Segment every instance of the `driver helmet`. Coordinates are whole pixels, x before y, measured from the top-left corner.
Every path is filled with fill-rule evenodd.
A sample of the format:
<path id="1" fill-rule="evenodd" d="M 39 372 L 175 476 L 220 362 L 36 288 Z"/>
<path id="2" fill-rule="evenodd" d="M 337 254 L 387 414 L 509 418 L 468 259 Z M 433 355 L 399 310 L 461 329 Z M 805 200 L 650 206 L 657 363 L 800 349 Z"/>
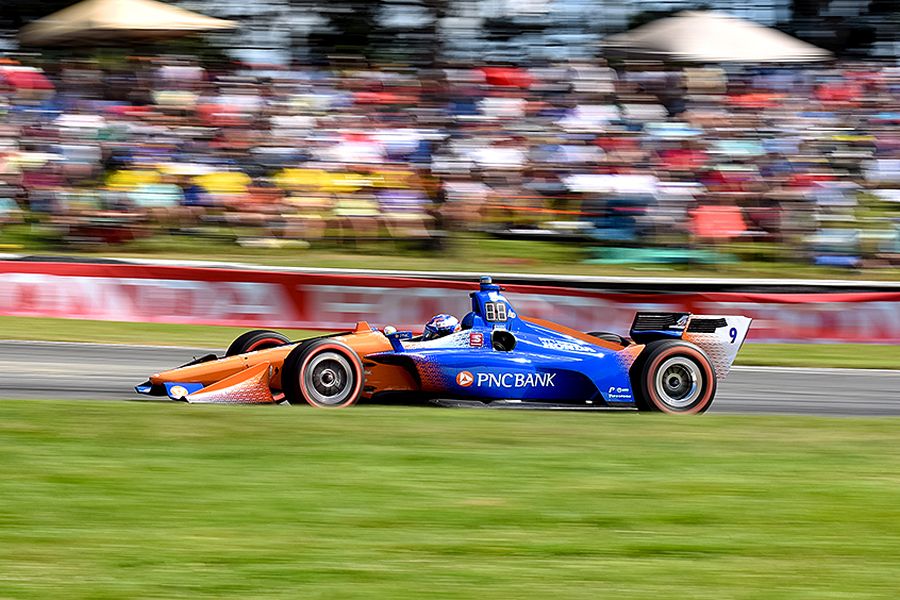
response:
<path id="1" fill-rule="evenodd" d="M 422 340 L 429 340 L 439 338 L 459 330 L 460 326 L 458 319 L 452 315 L 446 314 L 440 314 L 435 316 L 426 323 L 423 333 Z"/>

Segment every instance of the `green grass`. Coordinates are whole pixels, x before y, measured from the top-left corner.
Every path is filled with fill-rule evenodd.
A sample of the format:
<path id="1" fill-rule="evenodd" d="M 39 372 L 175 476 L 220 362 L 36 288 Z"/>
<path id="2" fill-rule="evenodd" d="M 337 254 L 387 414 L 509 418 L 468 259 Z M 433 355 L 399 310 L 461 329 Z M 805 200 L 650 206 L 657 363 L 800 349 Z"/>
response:
<path id="1" fill-rule="evenodd" d="M 758 344 L 748 343 L 743 346 L 736 360 L 736 364 L 750 366 L 823 367 L 835 367 L 881 369 L 900 369 L 900 345 L 880 344 Z"/>
<path id="2" fill-rule="evenodd" d="M 893 267 L 854 270 L 820 267 L 789 260 L 783 249 L 764 244 L 728 244 L 722 250 L 740 255 L 742 261 L 734 264 L 712 265 L 591 265 L 582 262 L 589 257 L 590 243 L 561 243 L 548 240 L 502 240 L 485 235 L 456 233 L 447 238 L 444 249 L 437 251 L 426 251 L 402 242 L 363 242 L 359 245 L 320 244 L 312 249 L 244 248 L 231 241 L 181 235 L 159 235 L 116 246 L 78 248 L 61 244 L 23 225 L 0 229 L 0 251 L 67 256 L 178 259 L 207 260 L 283 266 L 333 268 L 366 268 L 375 269 L 531 273 L 609 276 L 798 278 L 865 280 L 900 280 L 900 269 Z"/>
<path id="3" fill-rule="evenodd" d="M 48 318 L 0 316 L 0 339 L 110 343 L 146 345 L 164 345 L 209 348 L 224 348 L 239 335 L 252 328 L 214 326 L 104 321 Z M 307 330 L 278 329 L 292 339 L 300 339 L 317 333 Z"/>
<path id="4" fill-rule="evenodd" d="M 0 339 L 68 341 L 219 348 L 225 348 L 231 341 L 249 328 L 148 323 L 134 323 L 65 319 L 0 316 Z M 900 346 L 881 344 L 744 344 L 735 364 L 743 365 L 874 368 L 893 369 L 900 368 Z M 292 339 L 300 339 L 322 332 L 280 329 Z"/>
<path id="5" fill-rule="evenodd" d="M 378 407 L 332 412 L 292 407 L 239 407 L 144 403 L 2 401 L 0 409 L 0 598 L 363 598 L 756 599 L 895 599 L 900 571 L 900 420 L 749 417 L 670 418 L 636 415 L 570 415 Z"/>

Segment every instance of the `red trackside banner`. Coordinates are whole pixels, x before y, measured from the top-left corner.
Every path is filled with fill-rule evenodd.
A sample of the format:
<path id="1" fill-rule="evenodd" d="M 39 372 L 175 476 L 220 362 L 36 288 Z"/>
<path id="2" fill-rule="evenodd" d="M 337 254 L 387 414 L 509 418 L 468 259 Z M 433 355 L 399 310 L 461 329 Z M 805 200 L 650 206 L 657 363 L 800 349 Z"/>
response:
<path id="1" fill-rule="evenodd" d="M 252 328 L 304 328 L 334 330 L 350 328 L 357 320 L 417 330 L 435 313 L 453 313 L 460 317 L 469 310 L 468 293 L 478 284 L 409 278 L 165 266 L 0 261 L 0 315 L 54 317 L 142 322 L 230 325 Z M 721 292 L 657 294 L 640 294 L 526 285 L 508 285 L 505 291 L 520 314 L 554 321 L 585 331 L 627 331 L 635 311 L 683 311 L 711 315 L 739 314 L 754 318 L 748 341 L 900 343 L 900 292 L 820 293 L 743 293 Z"/>

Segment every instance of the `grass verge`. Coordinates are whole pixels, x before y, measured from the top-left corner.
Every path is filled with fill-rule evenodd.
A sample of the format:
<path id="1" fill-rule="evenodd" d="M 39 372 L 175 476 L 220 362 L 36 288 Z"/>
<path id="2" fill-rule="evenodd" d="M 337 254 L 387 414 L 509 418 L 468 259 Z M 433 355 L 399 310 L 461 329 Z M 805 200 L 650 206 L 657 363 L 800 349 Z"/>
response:
<path id="1" fill-rule="evenodd" d="M 376 407 L 334 412 L 282 407 L 239 407 L 144 403 L 2 401 L 0 409 L 0 596 L 22 598 L 467 598 L 790 599 L 895 598 L 900 559 L 900 456 L 896 449 L 900 420 L 745 417 L 668 418 L 639 415 L 571 415 Z"/>
<path id="2" fill-rule="evenodd" d="M 110 343 L 145 345 L 163 345 L 208 348 L 224 348 L 240 334 L 251 328 L 236 327 L 104 321 L 69 319 L 0 316 L 0 339 Z M 292 339 L 299 339 L 319 333 L 314 331 L 278 329 Z"/>
<path id="3" fill-rule="evenodd" d="M 743 346 L 736 360 L 736 365 L 753 366 L 816 367 L 832 368 L 900 369 L 900 345 L 877 344 L 757 344 L 750 343 Z"/>
<path id="4" fill-rule="evenodd" d="M 549 240 L 517 240 L 499 239 L 485 234 L 455 233 L 449 236 L 441 250 L 423 250 L 402 242 L 384 242 L 362 241 L 357 244 L 328 244 L 310 249 L 242 247 L 233 242 L 198 236 L 160 234 L 146 239 L 114 246 L 101 246 L 79 249 L 44 238 L 27 226 L 11 226 L 0 231 L 0 250 L 29 254 L 42 254 L 89 258 L 105 257 L 207 260 L 278 266 L 443 271 L 457 270 L 488 274 L 500 272 L 606 276 L 793 278 L 896 281 L 900 276 L 900 268 L 886 267 L 854 270 L 816 266 L 790 259 L 790 254 L 766 244 L 729 244 L 720 250 L 738 255 L 741 262 L 720 264 L 612 264 L 606 265 L 584 264 L 591 255 L 591 243 L 567 243 Z"/>
<path id="5" fill-rule="evenodd" d="M 225 348 L 230 342 L 248 328 L 144 323 L 135 323 L 0 316 L 0 339 L 68 341 L 219 348 Z M 745 344 L 737 358 L 737 365 L 871 368 L 900 369 L 900 345 L 860 344 Z M 319 333 L 305 330 L 279 330 L 293 339 L 299 339 Z"/>

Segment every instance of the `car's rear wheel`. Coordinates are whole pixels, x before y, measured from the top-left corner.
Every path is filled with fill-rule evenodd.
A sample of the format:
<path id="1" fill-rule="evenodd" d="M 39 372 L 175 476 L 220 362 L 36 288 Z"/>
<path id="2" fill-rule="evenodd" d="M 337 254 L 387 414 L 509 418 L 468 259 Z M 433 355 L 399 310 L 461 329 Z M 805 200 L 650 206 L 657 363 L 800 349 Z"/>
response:
<path id="1" fill-rule="evenodd" d="M 638 395 L 639 407 L 646 410 L 677 414 L 698 414 L 706 411 L 711 406 L 716 390 L 716 376 L 710 360 L 700 348 L 683 341 L 665 340 L 650 343 L 632 369 L 632 379 Z"/>
<path id="2" fill-rule="evenodd" d="M 284 345 L 290 343 L 290 339 L 278 332 L 269 330 L 252 330 L 238 336 L 231 344 L 226 351 L 226 356 L 232 356 L 249 352 L 267 349 Z"/>
<path id="3" fill-rule="evenodd" d="M 622 346 L 628 346 L 631 342 L 627 339 L 620 335 L 614 333 L 606 332 L 589 332 L 588 335 L 606 341 L 618 344 Z"/>
<path id="4" fill-rule="evenodd" d="M 320 408 L 344 408 L 357 403 L 363 389 L 364 373 L 361 361 L 356 353 L 346 344 L 327 338 L 315 340 L 308 344 L 299 346 L 292 351 L 285 360 L 282 373 L 282 387 L 286 398 L 291 404 L 304 403 Z"/>

